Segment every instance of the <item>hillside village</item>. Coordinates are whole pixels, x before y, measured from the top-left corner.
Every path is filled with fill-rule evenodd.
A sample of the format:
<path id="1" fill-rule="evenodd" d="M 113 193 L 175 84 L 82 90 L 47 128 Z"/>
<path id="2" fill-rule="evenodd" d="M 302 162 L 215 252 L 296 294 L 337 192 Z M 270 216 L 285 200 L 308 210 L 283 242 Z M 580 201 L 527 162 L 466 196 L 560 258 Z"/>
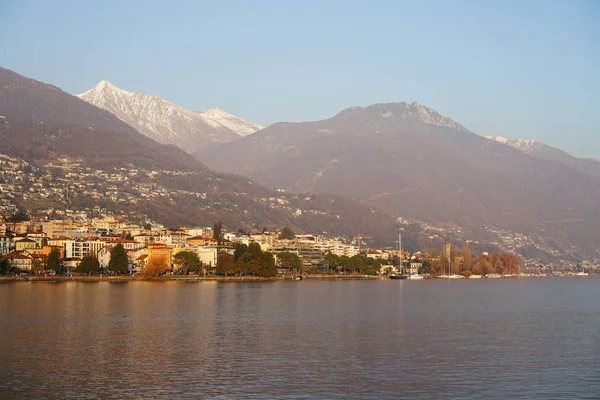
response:
<path id="1" fill-rule="evenodd" d="M 59 248 L 66 267 L 73 270 L 86 255 L 97 256 L 102 268 L 106 268 L 112 249 L 119 243 L 126 249 L 131 273 L 137 272 L 156 255 L 165 256 L 171 269 L 173 256 L 180 251 L 194 251 L 205 267 L 204 273 L 214 273 L 219 250 L 231 251 L 236 243 L 258 243 L 262 250 L 273 253 L 290 252 L 300 255 L 304 269 L 316 271 L 324 266 L 324 256 L 329 252 L 338 256 L 352 257 L 359 253 L 358 242 L 343 238 L 331 238 L 326 234 L 298 234 L 293 238 L 281 239 L 278 232 L 268 232 L 265 228 L 259 232 L 247 233 L 243 230 L 224 233 L 224 246 L 218 248 L 211 227 L 164 227 L 137 211 L 135 206 L 141 200 L 168 200 L 177 195 L 185 195 L 206 200 L 206 208 L 217 206 L 208 193 L 179 190 L 175 191 L 165 188 L 156 177 L 187 173 L 178 171 L 152 171 L 135 168 L 116 168 L 110 172 L 92 169 L 72 160 L 65 159 L 49 162 L 41 167 L 19 159 L 0 154 L 0 215 L 5 216 L 0 225 L 0 254 L 9 259 L 12 265 L 24 270 L 31 270 L 31 266 L 44 261 L 52 248 Z M 401 254 L 392 246 L 375 249 L 368 248 L 369 239 L 362 239 L 364 256 L 381 260 L 382 267 L 380 274 L 397 270 L 391 260 L 403 258 L 407 267 L 415 260 L 413 270 L 422 267 L 418 261 L 439 258 L 440 245 L 449 237 L 463 241 L 470 247 L 477 248 L 482 244 L 469 238 L 460 229 L 438 226 L 420 221 L 399 218 L 400 227 L 418 226 L 425 237 L 431 239 L 432 245 Z M 543 264 L 551 269 L 576 269 L 577 264 L 589 267 L 595 266 L 599 260 L 571 261 L 569 249 L 561 252 L 533 237 L 486 227 L 491 239 L 485 244 L 500 251 L 517 253 L 525 247 L 543 254 L 552 254 L 559 262 Z M 294 208 L 284 196 L 262 198 L 261 202 L 296 215 L 304 213 L 321 213 L 317 210 Z M 522 257 L 524 266 L 540 268 L 540 261 L 535 257 Z M 455 269 L 459 271 L 462 260 L 460 250 L 455 257 Z M 29 221 L 19 221 L 20 214 Z"/>

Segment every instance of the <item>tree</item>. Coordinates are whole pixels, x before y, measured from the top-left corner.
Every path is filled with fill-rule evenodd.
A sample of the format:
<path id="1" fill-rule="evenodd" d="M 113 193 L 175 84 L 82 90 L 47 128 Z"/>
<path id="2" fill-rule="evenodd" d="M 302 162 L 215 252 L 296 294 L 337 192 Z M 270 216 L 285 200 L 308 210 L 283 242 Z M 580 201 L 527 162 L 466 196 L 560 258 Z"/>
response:
<path id="1" fill-rule="evenodd" d="M 328 251 L 326 255 L 325 253 L 324 259 L 325 265 L 329 268 L 334 269 L 340 266 L 340 257 Z"/>
<path id="2" fill-rule="evenodd" d="M 296 271 L 301 273 L 302 267 L 303 266 L 301 258 L 297 254 L 288 252 L 282 252 L 277 255 L 278 262 L 282 267 L 287 269 L 290 271 Z"/>
<path id="3" fill-rule="evenodd" d="M 152 225 L 150 223 L 146 223 L 144 226 L 145 231 L 146 230 L 150 230 L 152 229 Z"/>
<path id="4" fill-rule="evenodd" d="M 148 261 L 141 271 L 141 275 L 146 278 L 150 277 L 154 277 L 162 275 L 166 271 L 167 267 L 167 258 L 163 256 L 161 257 L 154 257 Z"/>
<path id="5" fill-rule="evenodd" d="M 46 268 L 57 273 L 62 273 L 64 268 L 63 264 L 61 260 L 60 253 L 58 248 L 54 247 L 48 255 L 47 264 Z"/>
<path id="6" fill-rule="evenodd" d="M 477 260 L 472 269 L 472 273 L 479 275 L 486 275 L 493 272 L 494 268 L 492 262 L 492 258 L 489 256 L 481 255 Z"/>
<path id="7" fill-rule="evenodd" d="M 464 247 L 463 251 L 464 255 L 464 262 L 465 270 L 471 270 L 472 266 L 472 256 L 471 251 L 469 247 Z"/>
<path id="8" fill-rule="evenodd" d="M 98 260 L 95 256 L 91 255 L 87 255 L 89 256 L 84 257 L 79 265 L 75 270 L 75 272 L 80 273 L 91 273 L 100 271 L 100 265 Z"/>
<path id="9" fill-rule="evenodd" d="M 272 277 L 277 275 L 277 269 L 273 255 L 269 252 L 263 252 L 259 261 L 259 265 L 258 276 L 263 277 Z"/>
<path id="10" fill-rule="evenodd" d="M 130 233 L 132 232 L 127 232 L 126 236 L 125 237 L 126 240 L 134 240 L 134 238 L 132 234 Z"/>
<path id="11" fill-rule="evenodd" d="M 232 255 L 225 253 L 220 253 L 217 258 L 216 275 L 223 275 L 227 277 L 229 274 L 233 274 L 237 272 L 237 269 L 234 261 L 234 257 Z"/>
<path id="12" fill-rule="evenodd" d="M 0 273 L 3 275 L 7 275 L 9 272 L 11 268 L 11 263 L 7 259 L 0 257 Z"/>
<path id="13" fill-rule="evenodd" d="M 279 236 L 279 239 L 285 239 L 290 240 L 294 239 L 295 235 L 295 234 L 292 230 L 292 229 L 286 226 L 287 227 L 284 227 Z"/>
<path id="14" fill-rule="evenodd" d="M 18 211 L 7 219 L 8 222 L 22 222 L 29 221 L 29 217 L 25 211 Z"/>
<path id="15" fill-rule="evenodd" d="M 222 223 L 223 222 L 219 221 L 215 223 L 213 227 L 213 237 L 217 242 L 217 246 L 221 245 L 223 241 L 223 228 Z"/>
<path id="16" fill-rule="evenodd" d="M 189 251 L 181 251 L 174 255 L 173 260 L 174 264 L 178 267 L 179 271 L 184 275 L 187 275 L 191 271 L 197 271 L 201 266 L 201 262 L 198 257 L 196 253 Z"/>
<path id="17" fill-rule="evenodd" d="M 118 243 L 112 250 L 108 266 L 109 270 L 116 273 L 128 273 L 128 258 L 124 248 L 122 244 Z"/>
<path id="18" fill-rule="evenodd" d="M 43 271 L 44 269 L 43 263 L 38 259 L 34 259 L 32 262 L 31 268 L 31 272 L 34 274 L 37 274 Z"/>

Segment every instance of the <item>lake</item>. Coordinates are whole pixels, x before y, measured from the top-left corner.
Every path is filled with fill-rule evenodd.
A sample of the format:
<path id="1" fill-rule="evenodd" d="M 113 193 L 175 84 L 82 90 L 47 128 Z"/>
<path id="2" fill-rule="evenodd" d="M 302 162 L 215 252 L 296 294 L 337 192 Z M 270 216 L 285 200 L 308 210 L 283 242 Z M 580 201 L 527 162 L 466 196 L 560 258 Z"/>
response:
<path id="1" fill-rule="evenodd" d="M 57 283 L 28 282 L 0 284 L 0 398 L 291 398 L 566 398 L 600 398 L 600 278 L 592 277 L 444 281 L 440 280 L 404 281 L 193 282 Z"/>

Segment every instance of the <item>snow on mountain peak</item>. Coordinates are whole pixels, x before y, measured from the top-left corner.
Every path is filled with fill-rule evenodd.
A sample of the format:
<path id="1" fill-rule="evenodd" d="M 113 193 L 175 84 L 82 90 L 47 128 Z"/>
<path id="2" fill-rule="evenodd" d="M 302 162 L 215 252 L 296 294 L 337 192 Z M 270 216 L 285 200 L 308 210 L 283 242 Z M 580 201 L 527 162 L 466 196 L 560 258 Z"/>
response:
<path id="1" fill-rule="evenodd" d="M 410 113 L 414 115 L 420 119 L 423 123 L 430 124 L 440 126 L 444 126 L 456 129 L 462 128 L 463 127 L 451 119 L 444 116 L 439 113 L 435 110 L 428 107 L 422 106 L 418 101 L 414 101 L 409 105 L 405 103 Z"/>
<path id="2" fill-rule="evenodd" d="M 203 118 L 206 123 L 215 128 L 224 128 L 232 130 L 241 136 L 246 136 L 264 128 L 261 125 L 255 124 L 228 113 L 216 105 L 208 110 L 197 110 L 196 113 Z"/>
<path id="3" fill-rule="evenodd" d="M 496 135 L 486 136 L 486 138 L 509 146 L 518 150 L 524 152 L 528 154 L 532 154 L 538 151 L 545 146 L 543 143 L 536 140 L 518 138 L 514 140 L 512 140 Z"/>
<path id="4" fill-rule="evenodd" d="M 83 100 L 105 110 L 110 112 L 143 134 L 161 143 L 168 143 L 176 145 L 188 152 L 192 153 L 204 148 L 209 144 L 227 142 L 255 132 L 262 127 L 227 113 L 218 107 L 214 107 L 209 110 L 198 112 L 191 111 L 167 101 L 155 95 L 135 92 L 129 92 L 119 88 L 106 80 L 102 80 L 91 89 L 76 96 Z"/>

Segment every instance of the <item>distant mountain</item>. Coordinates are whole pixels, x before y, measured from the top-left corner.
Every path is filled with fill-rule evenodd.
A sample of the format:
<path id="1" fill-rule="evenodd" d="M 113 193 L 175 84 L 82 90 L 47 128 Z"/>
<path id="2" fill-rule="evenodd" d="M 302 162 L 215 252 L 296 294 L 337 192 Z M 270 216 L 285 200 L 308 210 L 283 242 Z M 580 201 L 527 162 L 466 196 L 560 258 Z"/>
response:
<path id="1" fill-rule="evenodd" d="M 117 87 L 109 82 L 103 80 L 91 89 L 77 96 L 87 102 L 112 113 L 120 119 L 141 133 L 160 143 L 173 144 L 191 153 L 216 143 L 221 143 L 231 141 L 255 132 L 263 128 L 259 125 L 254 124 L 232 115 L 217 107 L 206 110 L 191 111 L 176 105 L 154 95 L 126 91 Z"/>
<path id="2" fill-rule="evenodd" d="M 519 139 L 512 140 L 495 135 L 485 137 L 491 140 L 507 145 L 518 150 L 536 157 L 548 160 L 556 161 L 575 168 L 581 171 L 600 178 L 600 161 L 593 159 L 583 159 L 577 158 L 563 151 L 545 144 L 536 140 Z"/>
<path id="3" fill-rule="evenodd" d="M 292 191 L 343 194 L 397 216 L 408 217 L 467 230 L 505 230 L 539 237 L 552 247 L 563 250 L 575 247 L 583 254 L 594 254 L 600 235 L 596 227 L 600 220 L 600 180 L 563 164 L 531 156 L 500 143 L 481 137 L 432 109 L 416 103 L 393 103 L 349 108 L 326 120 L 300 123 L 277 123 L 241 140 L 220 145 L 209 152 L 201 152 L 196 155 L 210 167 L 226 172 L 243 173 L 268 186 Z"/>
<path id="4" fill-rule="evenodd" d="M 107 179 L 99 176 L 111 176 L 122 184 L 129 179 L 138 179 L 137 184 L 146 184 L 170 196 L 156 201 L 145 200 L 143 196 L 136 196 L 127 202 L 99 203 L 92 198 L 83 196 L 74 191 L 72 195 L 72 203 L 91 208 L 96 205 L 110 209 L 118 213 L 130 211 L 142 212 L 158 222 L 168 225 L 183 224 L 211 224 L 220 219 L 230 229 L 253 229 L 282 227 L 288 225 L 298 232 L 323 232 L 350 237 L 357 233 L 374 236 L 382 243 L 392 243 L 397 234 L 397 226 L 394 220 L 383 213 L 340 196 L 313 196 L 278 193 L 250 181 L 244 176 L 216 173 L 176 146 L 160 144 L 141 134 L 111 113 L 96 107 L 51 85 L 24 77 L 14 72 L 0 67 L 0 153 L 21 158 L 41 166 L 57 159 L 69 159 L 73 164 L 90 167 L 98 176 L 72 176 L 69 180 L 88 179 L 100 182 Z M 25 204 L 30 207 L 37 200 L 29 198 Z M 131 178 L 129 173 L 134 171 L 136 178 Z M 35 180 L 34 175 L 25 178 Z"/>

